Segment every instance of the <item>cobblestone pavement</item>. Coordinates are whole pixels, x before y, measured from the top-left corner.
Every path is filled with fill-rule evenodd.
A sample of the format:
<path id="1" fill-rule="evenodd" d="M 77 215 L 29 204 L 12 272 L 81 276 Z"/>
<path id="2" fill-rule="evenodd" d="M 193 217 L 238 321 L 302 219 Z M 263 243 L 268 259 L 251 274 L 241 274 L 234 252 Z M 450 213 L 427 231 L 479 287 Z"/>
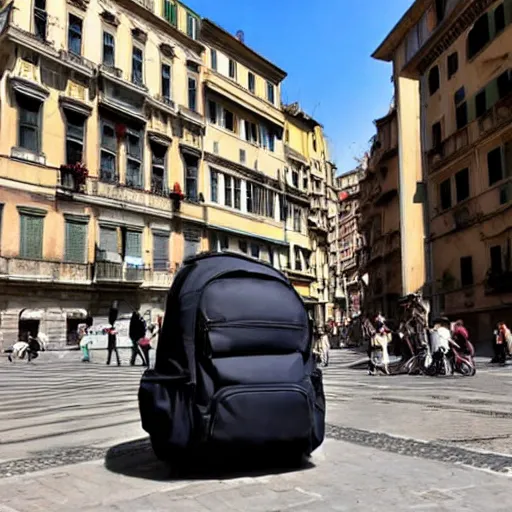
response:
<path id="1" fill-rule="evenodd" d="M 327 442 L 314 455 L 311 466 L 295 472 L 274 471 L 270 474 L 213 475 L 205 473 L 179 479 L 170 475 L 166 467 L 154 459 L 139 423 L 136 395 L 141 368 L 83 364 L 71 359 L 41 358 L 33 364 L 0 362 L 0 512 L 51 511 L 195 511 L 234 510 L 270 512 L 288 510 L 308 511 L 410 510 L 505 511 L 511 506 L 509 473 L 512 469 L 512 410 L 508 398 L 512 385 L 512 369 L 481 368 L 475 378 L 369 377 L 365 371 L 349 369 L 348 364 L 361 356 L 349 351 L 337 351 L 332 353 L 332 363 L 325 373 L 328 414 Z"/>

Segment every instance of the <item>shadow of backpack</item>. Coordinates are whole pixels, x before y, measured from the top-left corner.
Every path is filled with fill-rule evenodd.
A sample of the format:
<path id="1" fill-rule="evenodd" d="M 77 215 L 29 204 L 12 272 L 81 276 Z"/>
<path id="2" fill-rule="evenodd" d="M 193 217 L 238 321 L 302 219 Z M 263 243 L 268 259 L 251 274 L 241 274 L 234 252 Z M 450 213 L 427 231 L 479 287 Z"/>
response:
<path id="1" fill-rule="evenodd" d="M 312 325 L 302 300 L 284 274 L 269 265 L 238 254 L 222 253 L 206 253 L 187 259 L 176 276 L 169 293 L 164 320 L 156 354 L 155 369 L 147 370 L 142 377 L 139 390 L 139 406 L 143 429 L 150 435 L 153 448 L 158 457 L 164 459 L 209 445 L 228 450 L 274 448 L 290 449 L 307 456 L 323 442 L 325 423 L 325 401 L 321 371 L 317 368 L 312 355 Z"/>

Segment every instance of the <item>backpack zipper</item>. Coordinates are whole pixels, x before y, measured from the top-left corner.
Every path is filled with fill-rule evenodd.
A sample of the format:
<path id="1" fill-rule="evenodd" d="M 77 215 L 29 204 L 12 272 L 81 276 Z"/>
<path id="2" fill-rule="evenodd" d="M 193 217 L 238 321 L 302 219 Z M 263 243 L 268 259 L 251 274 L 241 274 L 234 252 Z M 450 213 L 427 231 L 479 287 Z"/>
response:
<path id="1" fill-rule="evenodd" d="M 249 327 L 260 328 L 276 328 L 281 329 L 302 330 L 308 328 L 303 324 L 295 323 L 273 322 L 251 321 L 214 321 L 210 320 L 205 323 L 205 327 L 208 332 L 211 327 L 220 327 L 220 326 L 228 328 L 245 328 Z"/>

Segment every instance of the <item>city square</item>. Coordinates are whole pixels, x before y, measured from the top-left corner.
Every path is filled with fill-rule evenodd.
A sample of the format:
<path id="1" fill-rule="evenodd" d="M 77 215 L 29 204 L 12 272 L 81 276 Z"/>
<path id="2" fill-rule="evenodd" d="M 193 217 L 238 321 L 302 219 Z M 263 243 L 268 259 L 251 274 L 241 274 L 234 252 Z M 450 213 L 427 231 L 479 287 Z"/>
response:
<path id="1" fill-rule="evenodd" d="M 507 394 L 512 384 L 511 368 L 490 368 L 482 360 L 476 377 L 437 378 L 405 376 L 369 376 L 365 370 L 353 368 L 354 363 L 361 360 L 361 352 L 341 350 L 331 352 L 331 363 L 324 373 L 327 402 L 327 439 L 305 467 L 292 471 L 270 470 L 237 474 L 217 474 L 211 470 L 184 477 L 175 476 L 166 465 L 156 460 L 140 424 L 136 395 L 142 368 L 124 365 L 108 367 L 99 356 L 90 364 L 80 363 L 75 352 L 62 357 L 44 354 L 34 363 L 0 363 L 1 410 L 0 445 L 0 510 L 4 512 L 47 511 L 164 511 L 206 511 L 229 510 L 270 512 L 286 510 L 309 511 L 417 510 L 504 511 L 510 508 L 509 488 L 512 471 L 512 409 Z"/>

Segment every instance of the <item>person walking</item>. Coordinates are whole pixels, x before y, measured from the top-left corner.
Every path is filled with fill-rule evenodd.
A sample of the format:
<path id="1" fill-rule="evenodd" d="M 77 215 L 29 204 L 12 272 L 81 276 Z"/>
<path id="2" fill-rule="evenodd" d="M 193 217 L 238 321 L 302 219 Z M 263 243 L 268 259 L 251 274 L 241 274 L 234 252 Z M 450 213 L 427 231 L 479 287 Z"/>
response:
<path id="1" fill-rule="evenodd" d="M 121 364 L 117 346 L 117 332 L 112 324 L 112 326 L 108 331 L 108 356 L 106 364 L 110 365 L 112 353 L 115 353 L 117 361 L 117 365 L 120 366 Z"/>
<path id="2" fill-rule="evenodd" d="M 512 333 L 503 321 L 502 321 L 497 324 L 497 328 L 494 332 L 494 341 L 493 345 L 494 351 L 494 358 L 490 361 L 493 363 L 505 364 L 507 356 L 512 350 Z"/>
<path id="3" fill-rule="evenodd" d="M 323 367 L 327 367 L 329 363 L 329 353 L 330 347 L 329 336 L 326 328 L 319 328 L 320 344 L 320 354 L 321 362 Z"/>
<path id="4" fill-rule="evenodd" d="M 134 311 L 131 318 L 130 322 L 129 331 L 129 336 L 132 343 L 132 352 L 130 361 L 130 365 L 134 366 L 138 356 L 141 358 L 143 366 L 147 364 L 145 359 L 139 343 L 145 336 L 146 330 L 146 323 L 144 319 L 138 311 Z"/>

